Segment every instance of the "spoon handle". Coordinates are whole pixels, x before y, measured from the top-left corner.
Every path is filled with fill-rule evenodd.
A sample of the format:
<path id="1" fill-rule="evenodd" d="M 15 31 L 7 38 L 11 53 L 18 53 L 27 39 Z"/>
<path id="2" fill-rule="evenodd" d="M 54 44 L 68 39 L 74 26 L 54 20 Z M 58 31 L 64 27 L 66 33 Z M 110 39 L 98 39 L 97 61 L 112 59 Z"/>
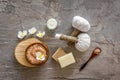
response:
<path id="1" fill-rule="evenodd" d="M 89 61 L 85 62 L 80 68 L 79 71 L 83 70 L 86 66 Z"/>

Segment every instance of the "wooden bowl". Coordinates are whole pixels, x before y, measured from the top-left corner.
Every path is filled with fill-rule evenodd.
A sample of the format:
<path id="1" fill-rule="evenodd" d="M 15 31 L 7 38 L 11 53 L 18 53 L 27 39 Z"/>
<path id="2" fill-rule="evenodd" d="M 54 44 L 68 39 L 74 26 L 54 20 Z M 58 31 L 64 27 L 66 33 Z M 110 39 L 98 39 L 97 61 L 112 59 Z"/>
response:
<path id="1" fill-rule="evenodd" d="M 28 67 L 37 67 L 41 65 L 34 65 L 29 62 L 26 58 L 25 52 L 26 54 L 26 49 L 31 45 L 35 43 L 39 43 L 40 44 L 45 48 L 46 52 L 46 53 L 48 56 L 45 62 L 44 63 L 48 60 L 49 54 L 49 50 L 47 45 L 41 41 L 35 38 L 31 38 L 24 40 L 19 43 L 18 44 L 15 49 L 15 51 L 14 55 L 17 61 L 22 65 Z"/>

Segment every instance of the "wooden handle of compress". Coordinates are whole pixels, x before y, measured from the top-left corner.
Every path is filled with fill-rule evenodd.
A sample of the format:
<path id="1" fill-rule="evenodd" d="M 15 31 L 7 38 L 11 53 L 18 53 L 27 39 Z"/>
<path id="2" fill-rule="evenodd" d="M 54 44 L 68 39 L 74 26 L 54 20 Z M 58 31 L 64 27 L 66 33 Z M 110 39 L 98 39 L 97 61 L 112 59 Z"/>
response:
<path id="1" fill-rule="evenodd" d="M 73 43 L 78 42 L 78 39 L 76 37 L 70 36 L 69 36 L 62 34 L 60 38 L 60 40 L 63 40 L 73 42 Z"/>
<path id="2" fill-rule="evenodd" d="M 74 29 L 71 35 L 71 36 L 75 37 L 79 36 L 77 35 L 81 33 L 80 32 L 78 29 Z M 74 43 L 70 41 L 66 44 L 71 45 L 75 44 Z"/>

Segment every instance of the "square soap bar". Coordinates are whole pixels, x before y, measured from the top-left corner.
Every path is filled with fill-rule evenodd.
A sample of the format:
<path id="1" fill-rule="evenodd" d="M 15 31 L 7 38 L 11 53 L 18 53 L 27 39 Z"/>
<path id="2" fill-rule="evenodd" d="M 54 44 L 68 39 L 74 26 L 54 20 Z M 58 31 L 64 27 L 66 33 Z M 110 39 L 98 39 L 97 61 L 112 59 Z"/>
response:
<path id="1" fill-rule="evenodd" d="M 76 62 L 72 53 L 72 52 L 69 53 L 63 56 L 58 58 L 58 61 L 61 67 L 62 68 L 63 68 Z"/>
<path id="2" fill-rule="evenodd" d="M 58 61 L 58 58 L 65 55 L 66 54 L 64 50 L 62 48 L 58 48 L 56 52 L 53 54 L 52 58 L 56 61 Z"/>

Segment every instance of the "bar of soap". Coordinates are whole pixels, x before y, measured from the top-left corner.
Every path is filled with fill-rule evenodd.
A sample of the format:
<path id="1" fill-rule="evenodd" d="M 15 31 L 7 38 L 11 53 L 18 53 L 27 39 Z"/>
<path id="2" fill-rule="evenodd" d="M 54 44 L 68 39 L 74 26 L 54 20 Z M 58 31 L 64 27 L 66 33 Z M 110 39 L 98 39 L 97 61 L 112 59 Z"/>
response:
<path id="1" fill-rule="evenodd" d="M 58 58 L 65 55 L 66 54 L 64 50 L 62 48 L 58 48 L 56 52 L 53 54 L 52 58 L 56 61 L 58 61 Z"/>
<path id="2" fill-rule="evenodd" d="M 69 53 L 63 56 L 58 58 L 58 61 L 61 67 L 62 68 L 63 68 L 76 62 L 72 53 L 72 52 Z"/>

